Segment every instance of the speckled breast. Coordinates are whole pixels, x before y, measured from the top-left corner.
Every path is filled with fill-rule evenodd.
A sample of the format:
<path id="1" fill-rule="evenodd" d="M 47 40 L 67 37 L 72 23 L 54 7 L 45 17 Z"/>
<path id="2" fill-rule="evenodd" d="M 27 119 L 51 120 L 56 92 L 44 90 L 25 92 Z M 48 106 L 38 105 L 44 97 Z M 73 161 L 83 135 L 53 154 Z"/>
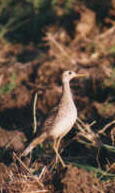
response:
<path id="1" fill-rule="evenodd" d="M 53 138 L 56 138 L 65 136 L 72 128 L 77 118 L 77 110 L 74 104 L 73 105 L 72 103 L 70 107 L 69 105 L 60 110 L 57 117 L 56 118 L 54 122 L 53 127 L 50 134 Z"/>

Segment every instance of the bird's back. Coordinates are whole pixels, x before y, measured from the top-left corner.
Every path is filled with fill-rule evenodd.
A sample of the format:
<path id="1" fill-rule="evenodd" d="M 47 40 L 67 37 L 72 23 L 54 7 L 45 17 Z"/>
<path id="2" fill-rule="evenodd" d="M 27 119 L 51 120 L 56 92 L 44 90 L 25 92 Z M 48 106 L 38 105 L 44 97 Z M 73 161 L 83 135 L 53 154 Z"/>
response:
<path id="1" fill-rule="evenodd" d="M 42 132 L 47 132 L 49 135 L 49 133 L 52 128 L 54 124 L 54 120 L 56 119 L 58 112 L 58 106 L 55 107 L 49 112 L 47 117 L 44 123 L 42 128 Z"/>

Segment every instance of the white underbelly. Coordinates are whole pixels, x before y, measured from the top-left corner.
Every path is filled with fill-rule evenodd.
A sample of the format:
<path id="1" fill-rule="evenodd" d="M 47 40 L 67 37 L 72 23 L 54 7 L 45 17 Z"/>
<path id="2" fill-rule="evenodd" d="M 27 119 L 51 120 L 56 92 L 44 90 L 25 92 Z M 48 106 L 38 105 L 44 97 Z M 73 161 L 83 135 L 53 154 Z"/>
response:
<path id="1" fill-rule="evenodd" d="M 65 116 L 62 118 L 60 119 L 59 117 L 59 121 L 57 118 L 56 123 L 56 125 L 55 123 L 51 131 L 50 135 L 54 138 L 62 137 L 66 135 L 72 128 L 77 118 L 77 113 L 76 109 L 65 113 Z"/>

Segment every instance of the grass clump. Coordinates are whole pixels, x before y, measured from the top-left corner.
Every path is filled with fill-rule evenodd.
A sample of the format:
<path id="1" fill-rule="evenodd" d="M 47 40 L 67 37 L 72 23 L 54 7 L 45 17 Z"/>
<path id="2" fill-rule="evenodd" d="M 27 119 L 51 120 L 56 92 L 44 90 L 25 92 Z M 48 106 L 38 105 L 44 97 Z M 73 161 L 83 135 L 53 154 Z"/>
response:
<path id="1" fill-rule="evenodd" d="M 16 75 L 17 74 L 13 73 L 10 78 L 10 81 L 4 85 L 0 88 L 0 95 L 8 94 L 9 93 L 14 89 L 15 89 L 17 85 L 16 82 Z"/>

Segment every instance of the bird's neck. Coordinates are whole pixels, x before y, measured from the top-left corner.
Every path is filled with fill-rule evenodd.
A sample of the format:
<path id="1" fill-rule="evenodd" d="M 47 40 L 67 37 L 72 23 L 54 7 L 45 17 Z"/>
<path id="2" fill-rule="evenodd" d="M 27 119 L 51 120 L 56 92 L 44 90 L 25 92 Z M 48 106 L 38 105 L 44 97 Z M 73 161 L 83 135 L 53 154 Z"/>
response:
<path id="1" fill-rule="evenodd" d="M 69 81 L 65 81 L 64 83 L 63 81 L 63 97 L 70 98 L 68 99 L 72 98 L 72 95 Z"/>

